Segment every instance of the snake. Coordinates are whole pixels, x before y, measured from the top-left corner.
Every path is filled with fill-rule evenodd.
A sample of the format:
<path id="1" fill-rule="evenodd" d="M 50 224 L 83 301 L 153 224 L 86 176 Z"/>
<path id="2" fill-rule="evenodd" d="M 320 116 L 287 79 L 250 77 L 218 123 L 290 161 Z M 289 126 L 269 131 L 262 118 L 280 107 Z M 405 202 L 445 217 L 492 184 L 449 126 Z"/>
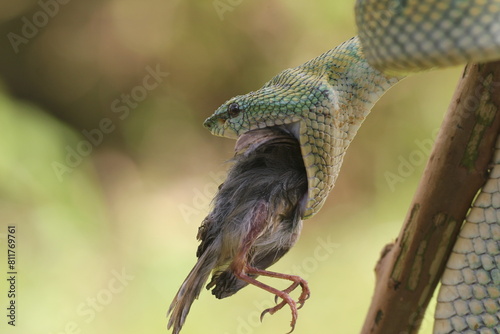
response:
<path id="1" fill-rule="evenodd" d="M 346 151 L 371 109 L 386 91 L 412 73 L 473 62 L 481 63 L 500 59 L 500 0 L 358 0 L 354 6 L 358 35 L 299 66 L 282 71 L 257 90 L 231 98 L 220 106 L 203 124 L 214 135 L 235 139 L 248 131 L 270 127 L 279 127 L 293 134 L 298 139 L 306 169 L 308 189 L 303 219 L 310 219 L 322 208 L 338 177 Z M 435 316 L 434 333 L 500 333 L 500 153 L 496 153 L 494 166 L 487 182 L 478 195 L 455 244 L 443 275 Z"/>

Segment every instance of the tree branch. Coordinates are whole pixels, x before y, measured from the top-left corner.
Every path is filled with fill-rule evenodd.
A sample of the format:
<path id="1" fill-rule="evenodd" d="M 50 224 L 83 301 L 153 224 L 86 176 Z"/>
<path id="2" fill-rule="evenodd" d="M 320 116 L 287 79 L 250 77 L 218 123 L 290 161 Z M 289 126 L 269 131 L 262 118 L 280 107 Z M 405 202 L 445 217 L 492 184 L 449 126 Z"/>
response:
<path id="1" fill-rule="evenodd" d="M 500 126 L 500 114 L 496 112 L 500 109 L 500 62 L 466 66 L 440 130 L 439 134 L 399 236 L 394 245 L 383 254 L 377 265 L 376 272 L 377 281 L 373 298 L 361 334 L 402 334 L 417 333 L 426 308 L 444 269 L 445 264 L 460 228 L 473 199 L 487 177 L 488 166 Z"/>

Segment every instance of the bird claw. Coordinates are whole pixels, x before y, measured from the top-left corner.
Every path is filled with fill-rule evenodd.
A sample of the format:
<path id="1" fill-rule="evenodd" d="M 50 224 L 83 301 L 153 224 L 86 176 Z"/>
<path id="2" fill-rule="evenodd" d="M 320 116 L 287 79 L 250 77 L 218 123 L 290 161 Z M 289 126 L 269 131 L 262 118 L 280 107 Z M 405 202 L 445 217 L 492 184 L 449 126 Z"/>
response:
<path id="1" fill-rule="evenodd" d="M 297 309 L 298 309 L 302 308 L 306 300 L 310 299 L 310 290 L 306 281 L 301 279 L 292 283 L 287 289 L 281 291 L 284 293 L 288 294 L 295 290 L 300 284 L 302 291 L 298 299 L 298 303 L 299 305 Z M 276 303 L 278 303 L 278 300 L 279 296 L 275 294 L 274 301 Z"/>
<path id="2" fill-rule="evenodd" d="M 299 305 L 298 309 L 302 308 L 305 302 L 305 301 L 309 299 L 311 294 L 308 286 L 306 282 L 304 280 L 304 284 L 300 283 L 302 290 L 301 295 L 299 296 L 298 303 Z"/>
<path id="3" fill-rule="evenodd" d="M 287 289 L 283 290 L 281 294 L 276 294 L 274 300 L 275 298 L 275 303 L 278 303 L 278 298 L 282 298 L 281 302 L 275 306 L 267 309 L 262 312 L 260 316 L 260 321 L 262 322 L 263 317 L 268 313 L 272 315 L 281 309 L 287 304 L 290 306 L 292 313 L 291 330 L 289 333 L 293 332 L 296 322 L 298 316 L 297 311 L 298 309 L 302 308 L 305 302 L 310 296 L 310 291 L 307 282 L 301 279 L 300 280 L 294 281 Z M 300 284 L 302 290 L 297 303 L 289 296 L 289 293 L 295 290 Z"/>
<path id="4" fill-rule="evenodd" d="M 283 292 L 283 294 L 279 297 L 283 299 L 282 302 L 271 308 L 269 308 L 263 311 L 260 316 L 260 321 L 262 322 L 263 317 L 268 313 L 272 315 L 281 309 L 286 305 L 288 304 L 290 306 L 292 314 L 291 329 L 287 334 L 292 333 L 294 330 L 296 322 L 298 316 L 297 309 L 298 309 L 296 303 L 287 293 Z"/>
<path id="5" fill-rule="evenodd" d="M 270 312 L 270 311 L 269 307 L 268 309 L 266 309 L 261 313 L 260 318 L 261 323 L 263 321 L 263 317 L 266 316 L 264 315 Z"/>
<path id="6" fill-rule="evenodd" d="M 263 317 L 268 313 L 272 315 L 281 309 L 287 304 L 290 308 L 292 313 L 291 330 L 289 333 L 293 332 L 297 320 L 298 314 L 297 310 L 302 307 L 305 302 L 310 296 L 310 291 L 307 282 L 299 276 L 282 274 L 259 269 L 247 266 L 240 271 L 235 272 L 236 277 L 246 282 L 254 285 L 274 294 L 276 304 L 278 296 L 282 301 L 273 307 L 264 310 L 259 317 L 262 322 Z M 276 289 L 260 282 L 253 278 L 248 276 L 248 274 L 259 275 L 281 279 L 283 279 L 293 282 L 289 287 L 282 291 Z M 297 302 L 290 297 L 289 293 L 296 289 L 300 285 L 302 290 L 298 300 L 299 307 L 297 309 Z"/>

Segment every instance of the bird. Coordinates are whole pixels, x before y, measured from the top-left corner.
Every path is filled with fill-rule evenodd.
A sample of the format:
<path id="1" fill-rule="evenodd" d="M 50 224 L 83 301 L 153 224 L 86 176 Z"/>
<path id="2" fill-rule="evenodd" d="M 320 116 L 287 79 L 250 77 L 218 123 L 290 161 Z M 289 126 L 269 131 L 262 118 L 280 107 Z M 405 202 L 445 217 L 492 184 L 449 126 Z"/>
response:
<path id="1" fill-rule="evenodd" d="M 193 302 L 199 295 L 210 274 L 211 278 L 206 286 L 217 299 L 225 298 L 231 296 L 247 285 L 256 286 L 275 295 L 276 300 L 281 299 L 280 303 L 262 312 L 261 319 L 266 313 L 273 314 L 286 305 L 290 307 L 292 315 L 291 332 L 296 325 L 297 311 L 311 295 L 306 281 L 298 276 L 268 271 L 267 269 L 285 255 L 297 241 L 302 229 L 302 220 L 307 200 L 307 176 L 298 141 L 286 130 L 276 127 L 271 127 L 247 132 L 238 139 L 235 148 L 236 152 L 226 179 L 219 187 L 212 204 L 212 209 L 199 227 L 197 238 L 200 242 L 196 255 L 198 260 L 179 289 L 172 302 L 167 313 L 170 317 L 167 328 L 173 327 L 173 334 L 178 334 L 183 326 Z M 287 280 L 291 282 L 290 286 L 284 290 L 280 290 L 258 281 L 258 276 L 264 276 Z M 299 286 L 302 291 L 296 302 L 289 294 Z"/>

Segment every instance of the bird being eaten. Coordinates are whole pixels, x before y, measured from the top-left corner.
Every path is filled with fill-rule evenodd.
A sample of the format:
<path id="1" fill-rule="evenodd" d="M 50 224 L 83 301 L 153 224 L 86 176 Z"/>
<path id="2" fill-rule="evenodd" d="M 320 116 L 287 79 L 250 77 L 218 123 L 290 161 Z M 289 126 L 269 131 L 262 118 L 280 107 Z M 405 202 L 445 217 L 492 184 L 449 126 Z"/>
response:
<path id="1" fill-rule="evenodd" d="M 287 131 L 277 127 L 272 127 L 250 131 L 239 137 L 235 147 L 235 154 L 226 179 L 220 186 L 212 204 L 212 209 L 200 226 L 197 237 L 200 243 L 196 253 L 198 260 L 177 293 L 168 311 L 170 317 L 167 328 L 173 327 L 173 334 L 180 332 L 194 299 L 198 297 L 211 272 L 211 278 L 206 288 L 212 290 L 212 294 L 219 299 L 229 297 L 249 284 L 258 287 L 275 295 L 276 305 L 262 312 L 261 319 L 266 313 L 273 314 L 288 305 L 292 312 L 291 333 L 294 329 L 297 318 L 297 309 L 301 308 L 311 294 L 306 281 L 298 276 L 268 271 L 268 268 L 286 254 L 296 242 L 302 229 L 302 220 L 307 200 L 307 177 L 298 141 Z M 291 281 L 290 286 L 282 291 L 258 280 L 258 276 L 263 276 Z M 300 285 L 301 292 L 296 302 L 289 294 Z"/>

